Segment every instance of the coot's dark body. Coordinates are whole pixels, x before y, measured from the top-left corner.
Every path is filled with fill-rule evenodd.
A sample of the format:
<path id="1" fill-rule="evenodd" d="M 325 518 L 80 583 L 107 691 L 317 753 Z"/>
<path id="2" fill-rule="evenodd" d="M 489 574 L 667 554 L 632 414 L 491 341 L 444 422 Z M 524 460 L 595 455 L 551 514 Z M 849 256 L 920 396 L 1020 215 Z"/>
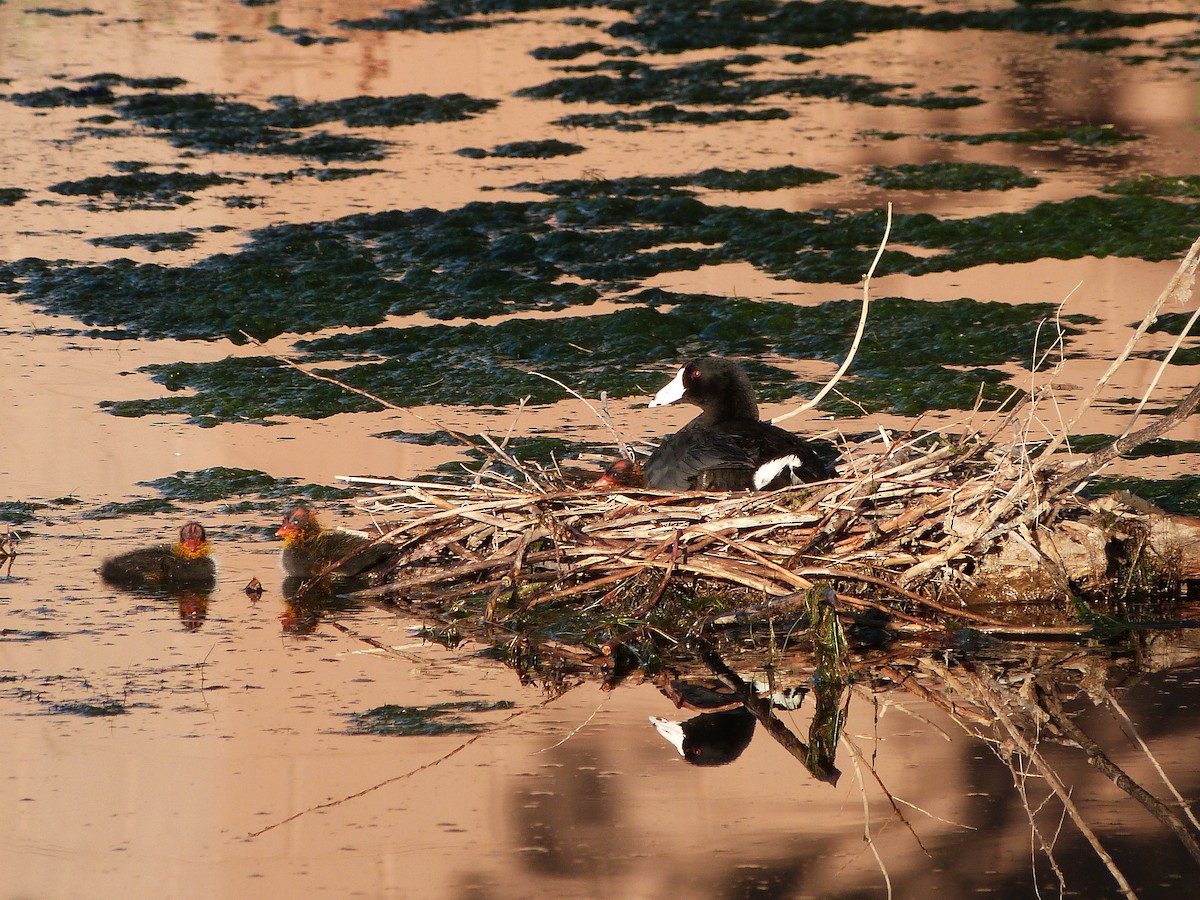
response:
<path id="1" fill-rule="evenodd" d="M 702 412 L 677 433 L 665 438 L 643 467 L 647 487 L 669 490 L 771 490 L 791 484 L 819 481 L 833 476 L 833 470 L 804 438 L 760 419 L 755 396 L 747 376 L 734 361 L 716 358 L 690 360 L 681 368 L 673 381 L 657 393 L 650 406 L 664 405 L 680 400 L 699 406 Z"/>
<path id="2" fill-rule="evenodd" d="M 202 526 L 194 522 L 189 522 L 180 528 L 179 542 L 134 550 L 108 559 L 99 567 L 99 573 L 106 582 L 122 588 L 157 587 L 171 588 L 175 587 L 206 591 L 212 590 L 216 583 L 216 564 L 211 555 L 211 545 Z"/>
<path id="3" fill-rule="evenodd" d="M 310 507 L 301 504 L 290 510 L 285 516 L 277 535 L 285 540 L 280 556 L 280 565 L 286 576 L 305 579 L 315 576 L 325 576 L 342 579 L 371 578 L 397 559 L 398 551 L 395 545 L 386 542 L 372 543 L 368 538 L 344 532 L 324 530 Z"/>

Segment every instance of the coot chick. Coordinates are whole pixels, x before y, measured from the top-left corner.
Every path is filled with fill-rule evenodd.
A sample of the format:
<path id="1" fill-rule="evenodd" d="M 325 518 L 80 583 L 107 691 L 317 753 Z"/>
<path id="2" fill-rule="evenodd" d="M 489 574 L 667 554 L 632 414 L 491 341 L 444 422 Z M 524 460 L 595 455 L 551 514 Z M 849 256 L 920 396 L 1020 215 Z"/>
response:
<path id="1" fill-rule="evenodd" d="M 642 466 L 637 462 L 622 458 L 612 463 L 591 486 L 597 488 L 636 488 L 644 485 L 644 472 Z"/>
<path id="2" fill-rule="evenodd" d="M 365 579 L 381 574 L 381 570 L 396 559 L 398 551 L 394 544 L 383 542 L 375 543 L 362 536 L 323 528 L 310 507 L 301 503 L 289 510 L 276 534 L 285 541 L 280 556 L 280 565 L 286 576 L 307 579 L 314 576 L 350 579 L 360 578 Z"/>
<path id="3" fill-rule="evenodd" d="M 113 585 L 124 588 L 153 587 L 186 587 L 203 591 L 214 589 L 216 580 L 216 564 L 211 555 L 211 546 L 203 527 L 194 521 L 180 527 L 179 540 L 173 544 L 165 544 L 131 551 L 106 560 L 98 570 L 103 579 Z"/>
<path id="4" fill-rule="evenodd" d="M 702 412 L 677 433 L 666 438 L 645 464 L 645 482 L 648 487 L 672 490 L 772 490 L 789 485 L 819 481 L 833 476 L 834 471 L 808 441 L 793 433 L 761 420 L 752 386 L 744 371 L 733 361 L 720 358 L 700 358 L 689 361 L 679 369 L 674 379 L 657 393 L 649 406 L 663 406 L 680 400 L 699 406 Z"/>

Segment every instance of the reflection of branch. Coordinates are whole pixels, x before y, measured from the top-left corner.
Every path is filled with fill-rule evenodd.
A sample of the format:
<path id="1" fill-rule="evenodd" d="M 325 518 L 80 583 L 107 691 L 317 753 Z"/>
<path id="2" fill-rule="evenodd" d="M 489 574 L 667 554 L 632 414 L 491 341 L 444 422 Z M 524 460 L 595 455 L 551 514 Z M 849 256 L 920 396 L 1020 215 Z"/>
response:
<path id="1" fill-rule="evenodd" d="M 1101 844 L 1096 834 L 1087 823 L 1071 797 L 1071 792 L 1037 748 L 1027 740 L 1022 730 L 1012 719 L 1005 708 L 1004 698 L 995 682 L 977 673 L 963 672 L 964 679 L 975 691 L 980 700 L 995 716 L 998 725 L 1026 759 L 1033 764 L 1062 804 L 1067 813 L 1098 856 L 1103 862 L 1126 897 L 1136 898 L 1135 892 L 1115 862 Z"/>
<path id="2" fill-rule="evenodd" d="M 859 785 L 863 809 L 863 840 L 870 848 L 883 876 L 887 893 L 887 897 L 891 900 L 893 893 L 892 883 L 886 866 L 873 839 L 871 832 L 870 807 L 859 762 L 861 755 L 857 748 L 843 735 L 840 740 L 852 750 L 851 758 Z M 878 781 L 878 775 L 872 771 Z M 888 794 L 890 800 L 892 795 Z"/>
<path id="3" fill-rule="evenodd" d="M 540 709 L 557 699 L 556 694 L 545 698 L 540 704 L 515 711 L 499 723 L 495 728 L 479 732 L 436 759 L 398 775 L 391 777 L 352 794 L 311 806 L 245 835 L 244 840 L 251 840 L 311 813 L 339 806 L 344 803 L 365 796 L 390 784 L 407 779 L 425 770 L 439 765 L 468 747 L 486 735 L 506 726 L 516 718 L 528 712 Z"/>
<path id="4" fill-rule="evenodd" d="M 1189 805 L 1163 770 L 1160 764 L 1142 738 L 1134 724 L 1119 702 L 1102 685 L 1089 688 L 1090 693 L 1100 698 L 1124 722 L 1129 734 L 1139 746 L 1144 754 L 1149 760 L 1196 830 L 1200 833 L 1200 822 L 1193 813 Z"/>
<path id="5" fill-rule="evenodd" d="M 913 837 L 917 844 L 928 858 L 933 859 L 932 855 L 923 844 L 910 823 L 899 808 L 895 797 L 887 787 L 876 769 L 865 758 L 860 748 L 849 738 L 844 733 L 839 736 L 841 745 L 848 749 L 855 760 L 855 767 L 858 772 L 860 765 L 865 766 L 887 799 L 893 811 L 893 815 L 901 821 Z M 861 771 L 859 777 L 861 783 Z"/>
<path id="6" fill-rule="evenodd" d="M 759 697 L 728 665 L 718 654 L 707 649 L 701 655 L 708 668 L 727 682 L 733 689 L 736 696 L 770 736 L 808 769 L 815 778 L 835 786 L 841 773 L 833 764 L 815 766 L 809 745 L 800 740 L 774 713 L 769 699 Z"/>
<path id="7" fill-rule="evenodd" d="M 1089 764 L 1140 803 L 1163 824 L 1173 831 L 1184 847 L 1196 861 L 1200 863 L 1200 844 L 1184 822 L 1164 803 L 1132 780 L 1126 772 L 1110 760 L 1102 748 L 1077 726 L 1064 709 L 1056 690 L 1047 690 L 1042 684 L 1039 693 L 1055 725 L 1086 752 Z"/>

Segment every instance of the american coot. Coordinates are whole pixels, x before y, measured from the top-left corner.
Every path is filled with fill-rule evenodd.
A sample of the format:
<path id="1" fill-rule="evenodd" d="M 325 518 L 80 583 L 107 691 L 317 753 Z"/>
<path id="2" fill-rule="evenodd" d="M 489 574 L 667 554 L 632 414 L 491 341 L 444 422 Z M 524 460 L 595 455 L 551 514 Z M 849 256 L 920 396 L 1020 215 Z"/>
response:
<path id="1" fill-rule="evenodd" d="M 396 559 L 398 551 L 395 545 L 386 542 L 374 543 L 362 536 L 344 532 L 324 530 L 310 507 L 301 503 L 288 511 L 276 535 L 285 541 L 280 556 L 280 565 L 286 576 L 306 579 L 316 576 L 351 579 L 358 578 L 366 579 L 379 574 L 382 568 Z"/>
<path id="2" fill-rule="evenodd" d="M 703 411 L 678 432 L 666 438 L 644 464 L 645 482 L 648 487 L 671 490 L 772 490 L 789 485 L 823 480 L 835 474 L 809 442 L 793 433 L 761 420 L 752 386 L 744 371 L 734 361 L 718 358 L 702 358 L 689 361 L 681 367 L 673 380 L 656 394 L 649 406 L 663 406 L 680 400 L 699 406 Z"/>
<path id="3" fill-rule="evenodd" d="M 216 565 L 211 555 L 211 546 L 203 527 L 194 521 L 180 527 L 179 542 L 134 550 L 108 559 L 99 567 L 99 573 L 105 581 L 122 588 L 155 587 L 183 587 L 204 591 L 215 587 Z"/>

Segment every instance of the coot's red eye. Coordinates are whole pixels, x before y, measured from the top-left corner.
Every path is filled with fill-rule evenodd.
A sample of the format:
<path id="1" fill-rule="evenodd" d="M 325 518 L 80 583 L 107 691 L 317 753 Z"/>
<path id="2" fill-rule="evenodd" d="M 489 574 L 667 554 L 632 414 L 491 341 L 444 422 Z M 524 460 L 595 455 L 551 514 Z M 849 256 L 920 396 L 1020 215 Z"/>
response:
<path id="1" fill-rule="evenodd" d="M 701 377 L 701 371 L 698 369 L 692 369 L 688 376 L 690 380 L 699 380 Z"/>

